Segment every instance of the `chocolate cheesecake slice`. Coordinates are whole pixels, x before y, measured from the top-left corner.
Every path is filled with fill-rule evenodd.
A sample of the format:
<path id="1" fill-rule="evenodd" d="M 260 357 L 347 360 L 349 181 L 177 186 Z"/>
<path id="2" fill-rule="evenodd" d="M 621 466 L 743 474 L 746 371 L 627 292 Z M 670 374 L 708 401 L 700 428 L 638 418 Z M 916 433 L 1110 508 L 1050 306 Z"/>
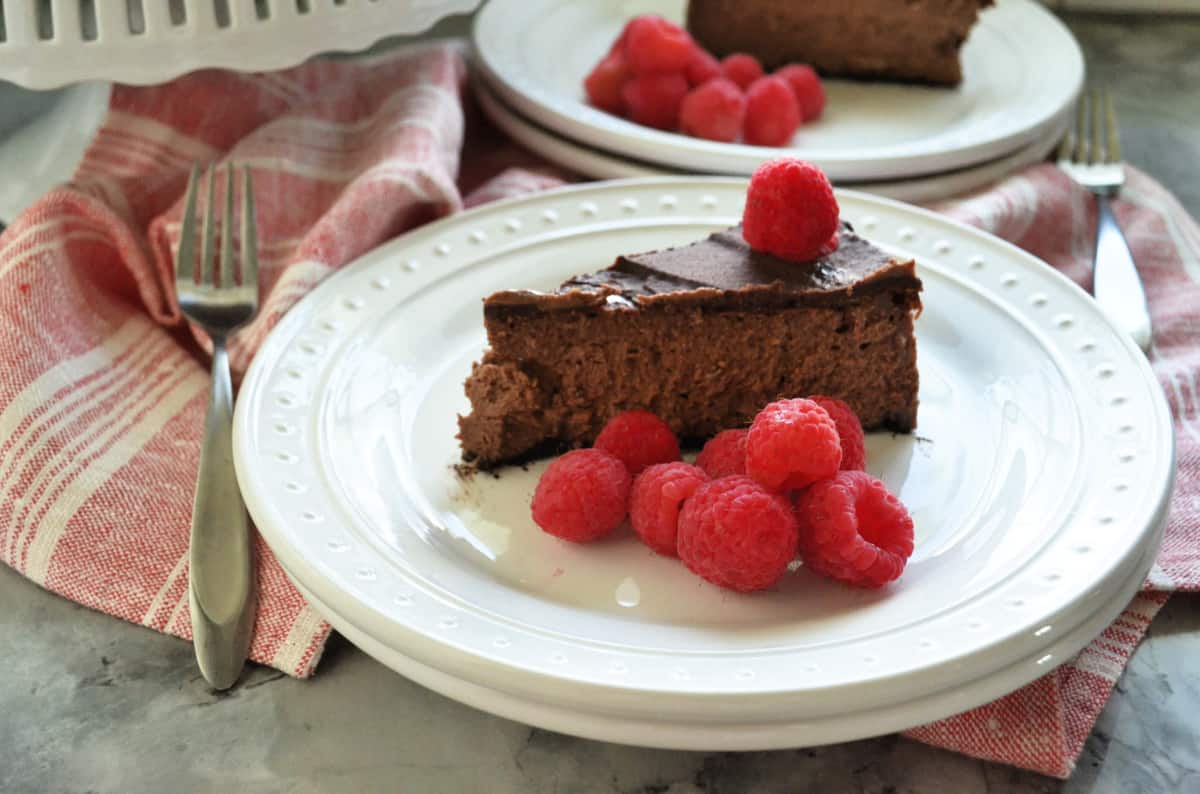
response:
<path id="1" fill-rule="evenodd" d="M 805 2 L 797 0 L 688 0 L 686 27 L 696 40 L 718 58 L 733 52 L 746 52 L 756 56 L 769 70 L 790 62 L 808 63 L 824 75 L 950 85 L 962 82 L 959 52 L 981 10 L 992 4 L 992 0 L 843 0 L 839 2 Z"/>
<path id="2" fill-rule="evenodd" d="M 625 410 L 646 409 L 658 415 L 683 439 L 703 440 L 726 428 L 745 426 L 764 405 L 779 398 L 824 394 L 845 400 L 858 414 L 865 428 L 908 432 L 916 425 L 918 380 L 913 320 L 922 308 L 914 261 L 892 258 L 842 224 L 837 251 L 810 263 L 796 263 L 750 249 L 737 226 L 690 245 L 620 257 L 608 269 L 570 279 L 552 293 L 524 290 L 498 291 L 484 300 L 484 319 L 490 346 L 464 383 L 472 412 L 459 418 L 462 455 L 486 467 L 591 443 L 608 419 Z"/>

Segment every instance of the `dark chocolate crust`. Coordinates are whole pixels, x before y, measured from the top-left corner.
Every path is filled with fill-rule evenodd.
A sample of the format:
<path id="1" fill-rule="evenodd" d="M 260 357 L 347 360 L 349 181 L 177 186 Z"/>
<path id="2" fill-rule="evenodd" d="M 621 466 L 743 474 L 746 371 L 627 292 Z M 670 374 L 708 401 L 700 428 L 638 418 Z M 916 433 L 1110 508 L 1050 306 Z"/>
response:
<path id="1" fill-rule="evenodd" d="M 693 37 L 718 58 L 733 52 L 747 52 L 758 57 L 769 70 L 791 62 L 808 63 L 825 75 L 955 86 L 962 80 L 959 52 L 981 10 L 992 4 L 992 0 L 841 0 L 837 2 L 806 2 L 802 0 L 689 0 L 686 24 Z"/>
<path id="2" fill-rule="evenodd" d="M 608 269 L 571 279 L 553 293 L 519 290 L 498 292 L 485 299 L 484 314 L 490 348 L 465 382 L 473 412 L 459 420 L 464 457 L 488 466 L 591 442 L 607 420 L 621 411 L 640 408 L 656 412 L 680 437 L 702 439 L 730 427 L 745 426 L 762 406 L 775 399 L 821 393 L 848 401 L 868 429 L 911 430 L 916 424 L 917 378 L 913 321 L 920 308 L 920 283 L 911 260 L 896 260 L 846 228 L 841 231 L 838 252 L 811 263 L 792 263 L 750 250 L 736 227 L 686 246 L 621 257 Z"/>

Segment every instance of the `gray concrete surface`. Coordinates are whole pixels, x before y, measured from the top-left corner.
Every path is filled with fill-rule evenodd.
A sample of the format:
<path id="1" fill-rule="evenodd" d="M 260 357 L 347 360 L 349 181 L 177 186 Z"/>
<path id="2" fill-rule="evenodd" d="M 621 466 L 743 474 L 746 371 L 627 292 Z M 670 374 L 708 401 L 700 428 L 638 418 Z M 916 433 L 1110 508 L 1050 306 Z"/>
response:
<path id="1" fill-rule="evenodd" d="M 434 694 L 402 678 L 335 636 L 314 680 L 298 682 L 266 668 L 252 668 L 242 686 L 227 694 L 212 693 L 198 676 L 189 645 L 67 603 L 0 566 L 0 792 L 356 792 L 414 792 L 716 794 L 731 792 L 945 792 L 955 794 L 986 792 L 1200 792 L 1200 690 L 1195 673 L 1200 651 L 1200 599 L 1187 595 L 1175 596 L 1154 623 L 1089 738 L 1077 772 L 1067 783 L 941 751 L 894 736 L 815 749 L 780 752 L 709 754 L 647 750 L 570 738 L 493 717 Z M 1116 94 L 1128 158 L 1170 186 L 1194 215 L 1200 214 L 1200 20 L 1067 16 L 1067 21 L 1085 47 L 1094 77 L 1108 83 Z"/>

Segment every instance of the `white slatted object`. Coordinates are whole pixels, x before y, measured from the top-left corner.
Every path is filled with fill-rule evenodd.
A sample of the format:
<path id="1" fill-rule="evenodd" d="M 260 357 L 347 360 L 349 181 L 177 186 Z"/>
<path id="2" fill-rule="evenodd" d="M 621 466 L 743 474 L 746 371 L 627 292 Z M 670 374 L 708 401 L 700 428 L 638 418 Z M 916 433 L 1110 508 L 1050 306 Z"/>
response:
<path id="1" fill-rule="evenodd" d="M 91 79 L 137 84 L 160 83 L 200 67 L 256 71 L 286 68 L 322 52 L 352 52 L 367 48 L 386 36 L 423 32 L 445 15 L 471 12 L 482 0 L 0 0 L 0 78 L 30 89 L 48 89 Z"/>

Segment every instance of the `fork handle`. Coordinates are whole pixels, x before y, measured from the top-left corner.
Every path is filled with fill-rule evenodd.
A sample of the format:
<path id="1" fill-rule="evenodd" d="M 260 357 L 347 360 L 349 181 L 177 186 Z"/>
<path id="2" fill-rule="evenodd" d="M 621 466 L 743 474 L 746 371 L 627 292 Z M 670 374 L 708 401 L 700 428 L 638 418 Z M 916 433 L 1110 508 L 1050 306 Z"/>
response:
<path id="1" fill-rule="evenodd" d="M 232 388 L 225 339 L 214 337 L 211 395 L 206 418 L 191 525 L 189 586 L 194 648 L 201 672 L 210 685 L 219 690 L 227 689 L 237 681 L 247 655 L 256 613 L 256 606 L 250 524 L 235 476 L 232 449 Z"/>
<path id="2" fill-rule="evenodd" d="M 1098 217 L 1093 280 L 1093 293 L 1098 304 L 1118 326 L 1129 334 L 1140 348 L 1147 350 L 1151 343 L 1151 322 L 1143 286 L 1127 243 L 1111 209 L 1108 197 L 1097 194 Z"/>

